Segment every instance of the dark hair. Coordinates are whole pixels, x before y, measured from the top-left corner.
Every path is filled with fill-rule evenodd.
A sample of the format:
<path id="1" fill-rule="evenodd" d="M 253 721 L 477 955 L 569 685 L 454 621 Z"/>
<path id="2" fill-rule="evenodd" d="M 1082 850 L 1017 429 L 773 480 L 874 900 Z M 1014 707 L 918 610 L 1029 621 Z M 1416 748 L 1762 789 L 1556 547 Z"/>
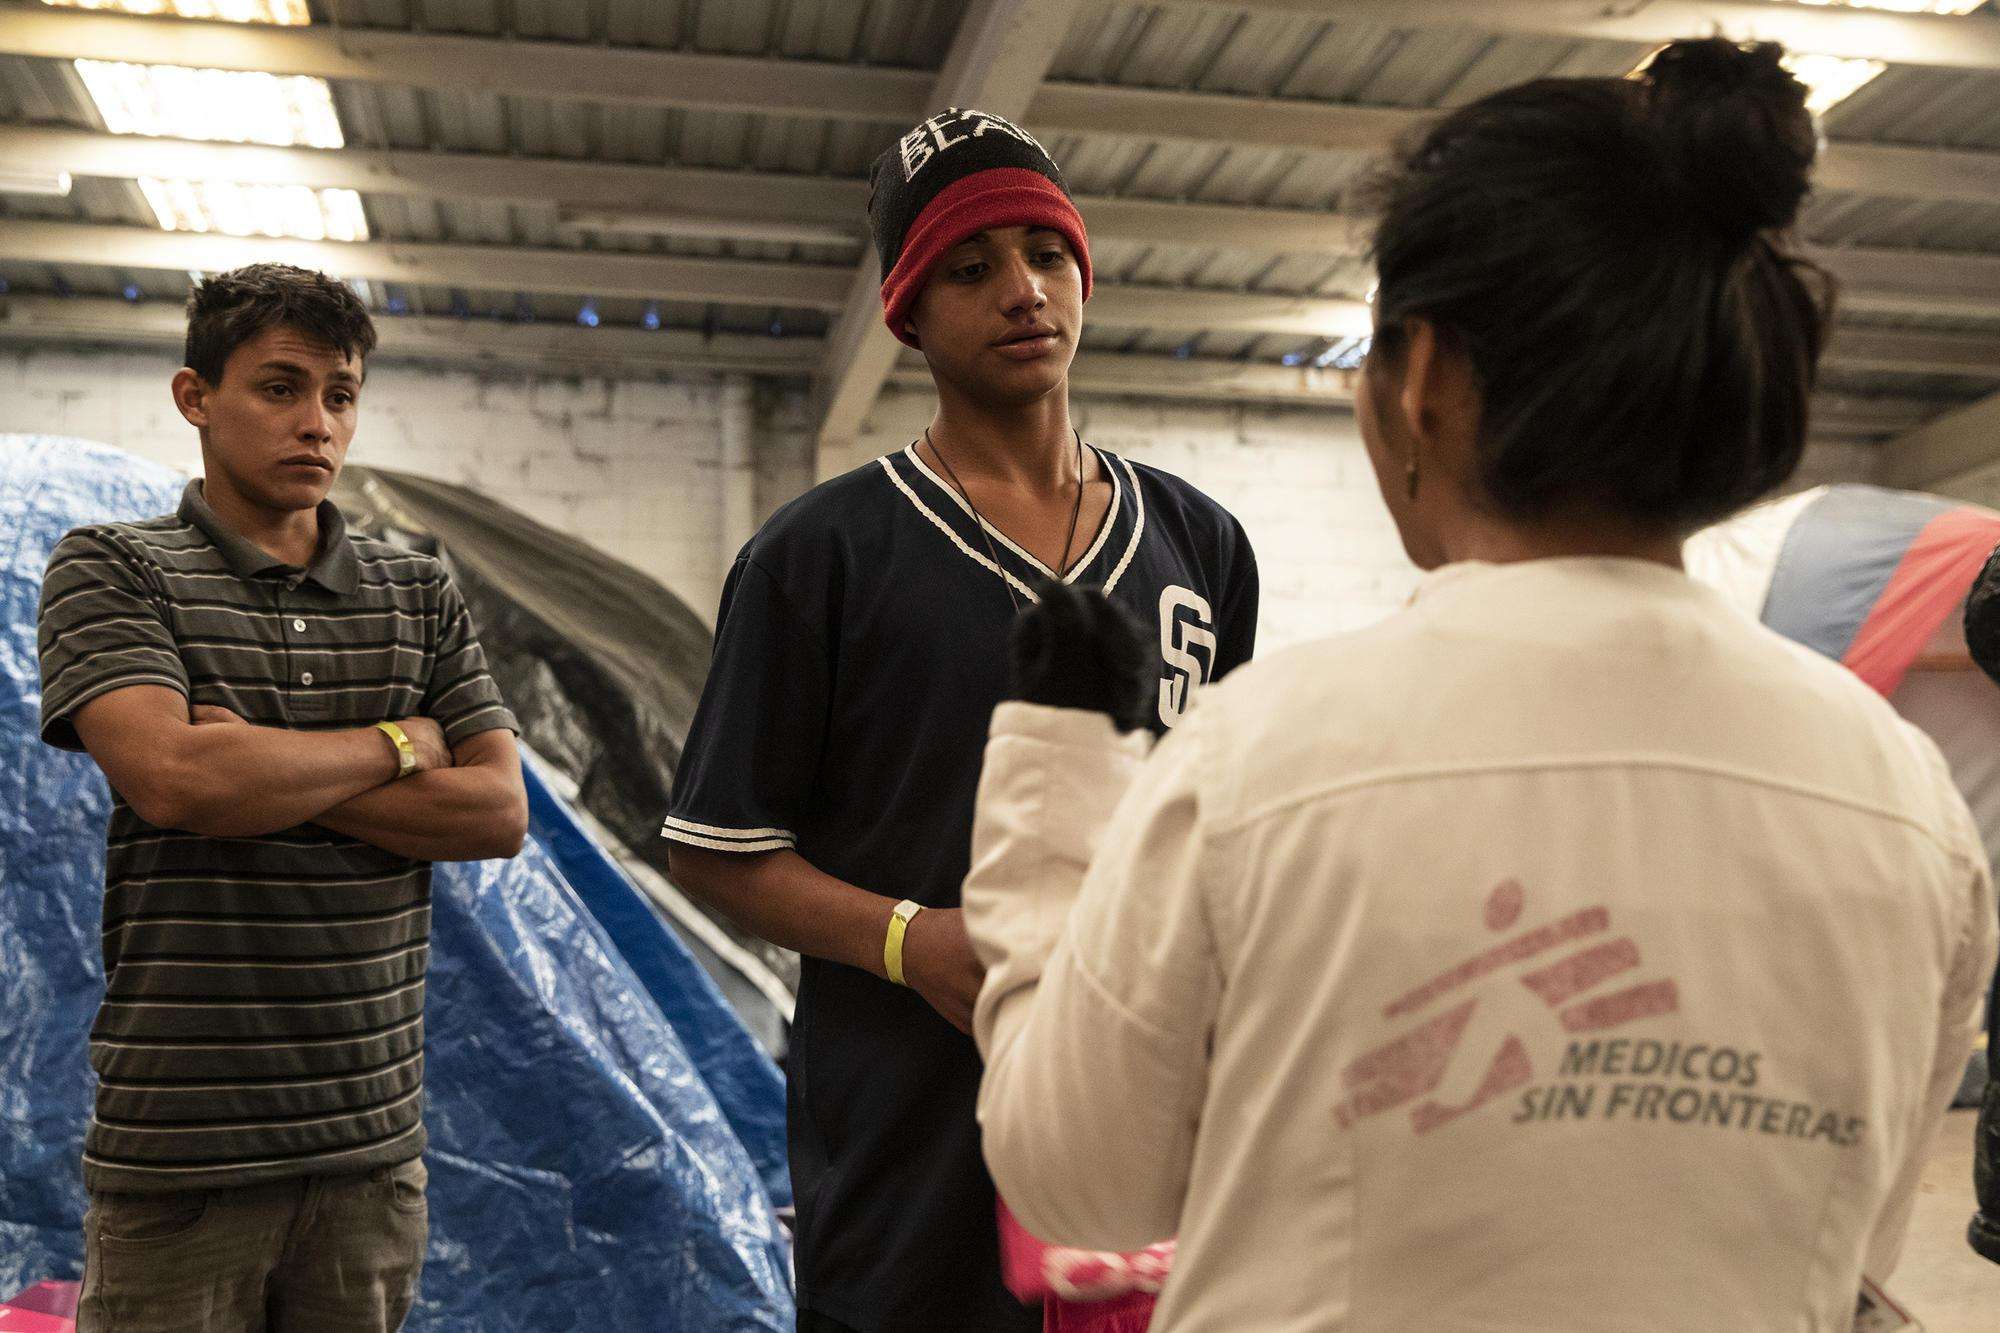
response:
<path id="1" fill-rule="evenodd" d="M 1831 278 L 1787 249 L 1818 141 L 1802 84 L 1780 66 L 1781 46 L 1711 39 L 1674 42 L 1628 79 L 1545 79 L 1495 93 L 1446 116 L 1374 182 L 1381 215 L 1373 247 L 1379 275 L 1376 346 L 1398 354 L 1407 319 L 1423 318 L 1468 355 L 1483 391 L 1477 462 L 1485 498 L 1504 515 L 1532 520 L 1558 508 L 1578 508 L 1649 527 L 1688 530 L 1753 501 L 1792 474 L 1803 451 L 1809 401 L 1833 297 Z"/>
<path id="2" fill-rule="evenodd" d="M 376 332 L 367 309 L 349 287 L 323 273 L 283 264 L 259 263 L 205 278 L 190 292 L 184 363 L 210 384 L 219 384 L 229 355 L 273 326 L 286 325 L 357 360 L 364 360 L 377 344 Z"/>

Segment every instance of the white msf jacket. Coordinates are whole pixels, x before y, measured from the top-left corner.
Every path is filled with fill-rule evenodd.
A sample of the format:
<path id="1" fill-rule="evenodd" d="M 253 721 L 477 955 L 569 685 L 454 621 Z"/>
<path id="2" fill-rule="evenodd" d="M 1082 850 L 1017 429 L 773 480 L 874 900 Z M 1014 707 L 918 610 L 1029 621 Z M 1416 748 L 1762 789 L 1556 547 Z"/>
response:
<path id="1" fill-rule="evenodd" d="M 1885 1279 L 1899 1252 L 1921 1166 L 1964 1065 L 1995 956 L 1996 912 L 1985 854 L 1935 747 L 1846 671 L 1760 627 L 1675 570 L 1634 560 L 1552 560 L 1450 567 L 1428 578 L 1408 610 L 1373 628 L 1252 663 L 1215 688 L 1153 754 L 1094 714 L 1009 703 L 993 718 L 964 902 L 973 942 L 989 969 L 976 1011 L 985 1151 L 1000 1191 L 1030 1230 L 1055 1243 L 1120 1250 L 1179 1235 L 1155 1331 L 1848 1329 L 1862 1273 Z"/>

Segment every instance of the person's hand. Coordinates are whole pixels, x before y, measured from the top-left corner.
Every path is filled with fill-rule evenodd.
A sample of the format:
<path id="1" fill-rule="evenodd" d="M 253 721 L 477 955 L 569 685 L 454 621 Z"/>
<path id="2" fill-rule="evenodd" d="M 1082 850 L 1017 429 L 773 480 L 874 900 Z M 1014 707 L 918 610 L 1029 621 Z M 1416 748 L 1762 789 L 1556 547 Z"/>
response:
<path id="1" fill-rule="evenodd" d="M 1109 601 L 1101 591 L 1043 580 L 1035 589 L 1039 602 L 1020 611 L 1013 626 L 1010 645 L 1010 697 L 1031 703 L 1104 712 L 1122 732 L 1144 726 L 1152 700 L 1149 691 L 1154 668 L 1145 631 L 1129 614 Z"/>
<path id="2" fill-rule="evenodd" d="M 971 1031 L 973 1010 L 985 970 L 971 947 L 961 909 L 926 908 L 909 921 L 903 944 L 903 970 L 905 981 L 951 1024 L 968 1035 Z"/>
<path id="3" fill-rule="evenodd" d="M 217 705 L 194 704 L 190 708 L 190 721 L 195 726 L 226 724 L 248 725 L 243 719 L 228 708 Z"/>
<path id="4" fill-rule="evenodd" d="M 401 728 L 409 740 L 416 757 L 416 773 L 452 767 L 454 760 L 439 723 L 427 717 L 413 716 L 396 720 L 396 725 Z"/>

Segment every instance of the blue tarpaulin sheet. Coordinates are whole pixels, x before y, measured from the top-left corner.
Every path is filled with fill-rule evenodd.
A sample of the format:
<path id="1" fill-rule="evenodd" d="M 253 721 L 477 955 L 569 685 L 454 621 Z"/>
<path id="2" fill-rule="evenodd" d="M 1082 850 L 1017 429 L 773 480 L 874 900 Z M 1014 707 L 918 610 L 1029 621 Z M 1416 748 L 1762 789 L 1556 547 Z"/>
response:
<path id="1" fill-rule="evenodd" d="M 587 864 L 573 819 L 544 792 L 527 849 L 512 861 L 439 865 L 434 880 L 427 1061 L 431 1240 L 420 1302 L 407 1327 L 458 1333 L 585 1328 L 697 1330 L 789 1330 L 793 1314 L 784 1245 L 758 1163 L 736 1132 L 782 1118 L 774 1072 L 753 1073 L 722 1019 L 668 962 L 644 960 L 645 981 L 563 873 Z M 99 936 L 107 791 L 92 761 L 39 744 L 35 614 L 42 568 L 52 544 L 72 525 L 171 512 L 182 484 L 177 475 L 106 447 L 43 437 L 0 437 L 0 753 L 0 1117 L 0 1292 L 80 1271 L 81 1143 L 91 1099 L 85 1040 L 102 988 Z M 609 881 L 597 881 L 591 897 L 616 905 Z M 702 1058 L 717 1064 L 716 1085 L 703 1076 Z M 620 927 L 630 948 L 645 937 Z"/>
<path id="2" fill-rule="evenodd" d="M 525 768 L 533 834 L 617 948 L 678 1035 L 756 1167 L 774 1204 L 783 1207 L 791 1202 L 782 1075 L 726 1001 L 717 985 L 615 860 L 581 826 L 573 811 L 550 789 L 532 758 Z"/>

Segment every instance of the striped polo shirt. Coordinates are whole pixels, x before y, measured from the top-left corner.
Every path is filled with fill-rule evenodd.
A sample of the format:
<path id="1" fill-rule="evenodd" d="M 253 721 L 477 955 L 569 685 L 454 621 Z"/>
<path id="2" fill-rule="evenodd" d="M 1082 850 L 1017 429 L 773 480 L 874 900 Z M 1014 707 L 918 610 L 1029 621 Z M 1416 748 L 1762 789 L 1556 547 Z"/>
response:
<path id="1" fill-rule="evenodd" d="M 216 838 L 148 825 L 114 792 L 108 839 L 102 938 L 107 993 L 91 1033 L 91 1061 L 100 1081 L 84 1152 L 85 1182 L 93 1190 L 153 1191 L 230 1186 L 308 1173 L 352 1173 L 401 1162 L 422 1153 L 423 1006 L 429 931 L 429 866 L 310 823 L 262 838 Z M 57 545 L 46 570 L 39 625 L 44 741 L 80 749 L 73 719 L 82 706 L 111 690 L 147 683 L 179 690 L 194 704 L 223 705 L 251 723 L 302 730 L 348 729 L 417 714 L 437 719 L 452 745 L 486 729 L 518 729 L 491 679 L 465 605 L 437 559 L 350 535 L 332 502 L 320 504 L 321 551 L 309 569 L 284 564 L 220 523 L 194 480 L 174 517 L 74 529 Z"/>

